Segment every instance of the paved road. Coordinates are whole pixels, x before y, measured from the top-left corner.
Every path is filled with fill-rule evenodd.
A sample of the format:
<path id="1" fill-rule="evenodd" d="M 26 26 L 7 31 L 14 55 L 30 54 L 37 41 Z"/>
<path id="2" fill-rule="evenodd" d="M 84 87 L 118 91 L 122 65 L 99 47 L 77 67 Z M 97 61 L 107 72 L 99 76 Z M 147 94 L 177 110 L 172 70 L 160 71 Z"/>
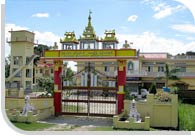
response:
<path id="1" fill-rule="evenodd" d="M 82 116 L 78 116 L 62 115 L 64 116 L 55 117 L 51 117 L 47 119 L 41 121 L 39 122 L 44 122 L 58 124 L 60 124 L 75 125 L 80 126 L 92 126 L 90 125 L 95 126 L 112 126 L 112 118 L 110 117 L 90 117 Z"/>

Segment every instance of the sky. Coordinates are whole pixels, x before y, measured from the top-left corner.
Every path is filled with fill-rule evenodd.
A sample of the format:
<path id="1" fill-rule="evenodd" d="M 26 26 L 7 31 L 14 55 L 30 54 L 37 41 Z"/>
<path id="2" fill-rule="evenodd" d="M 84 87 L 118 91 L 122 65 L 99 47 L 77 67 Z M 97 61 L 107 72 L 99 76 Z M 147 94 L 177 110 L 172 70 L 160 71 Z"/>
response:
<path id="1" fill-rule="evenodd" d="M 105 30 L 115 29 L 117 38 L 119 41 L 119 48 L 121 47 L 125 40 L 132 43 L 131 47 L 138 50 L 139 48 L 141 52 L 166 52 L 175 55 L 179 53 L 184 53 L 187 51 L 195 51 L 195 25 L 194 18 L 190 10 L 186 6 L 179 2 L 174 0 L 6 0 L 5 5 L 5 30 L 6 32 L 5 37 L 10 38 L 9 30 L 19 30 L 23 29 L 35 32 L 35 42 L 42 44 L 46 44 L 50 46 L 55 42 L 57 42 L 60 50 L 61 47 L 59 42 L 59 38 L 63 38 L 65 32 L 70 31 L 74 31 L 78 39 L 81 35 L 88 21 L 89 10 L 92 10 L 92 24 L 98 37 L 103 37 Z M 10 52 L 10 48 L 6 43 L 6 52 L 5 50 L 6 57 Z"/>

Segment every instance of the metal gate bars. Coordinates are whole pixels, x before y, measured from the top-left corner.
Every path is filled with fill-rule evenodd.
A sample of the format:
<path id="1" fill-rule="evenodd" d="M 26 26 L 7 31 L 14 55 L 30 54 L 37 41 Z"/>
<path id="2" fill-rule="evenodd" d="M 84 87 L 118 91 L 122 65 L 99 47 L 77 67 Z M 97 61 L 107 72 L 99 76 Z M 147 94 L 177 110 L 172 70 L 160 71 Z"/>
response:
<path id="1" fill-rule="evenodd" d="M 116 91 L 117 91 L 115 87 L 89 87 L 91 88 L 85 87 L 63 87 L 62 96 L 62 114 L 77 115 L 96 116 L 112 116 L 116 114 Z"/>

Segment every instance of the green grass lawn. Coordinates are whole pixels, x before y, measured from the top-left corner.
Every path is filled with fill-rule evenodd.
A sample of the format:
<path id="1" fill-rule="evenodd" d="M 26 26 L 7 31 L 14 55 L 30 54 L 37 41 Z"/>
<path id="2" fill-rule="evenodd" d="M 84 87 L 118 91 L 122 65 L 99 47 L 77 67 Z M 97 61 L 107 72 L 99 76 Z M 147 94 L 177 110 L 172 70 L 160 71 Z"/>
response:
<path id="1" fill-rule="evenodd" d="M 36 131 L 37 129 L 37 131 L 41 130 L 54 126 L 55 124 L 41 123 L 36 122 L 30 123 L 24 123 L 16 122 L 12 122 L 17 128 L 27 131 Z"/>
<path id="2" fill-rule="evenodd" d="M 195 105 L 187 104 L 179 103 L 179 110 L 178 108 L 179 114 L 179 130 L 195 131 Z"/>

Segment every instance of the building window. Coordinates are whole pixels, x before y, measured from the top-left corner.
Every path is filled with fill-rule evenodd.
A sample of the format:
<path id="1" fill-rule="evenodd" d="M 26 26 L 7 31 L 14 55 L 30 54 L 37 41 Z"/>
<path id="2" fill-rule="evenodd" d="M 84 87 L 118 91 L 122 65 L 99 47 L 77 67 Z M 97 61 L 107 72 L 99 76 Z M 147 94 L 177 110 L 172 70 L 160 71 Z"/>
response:
<path id="1" fill-rule="evenodd" d="M 180 72 L 186 72 L 186 67 L 184 66 L 179 66 L 181 67 L 175 67 L 180 70 L 178 71 Z"/>
<path id="2" fill-rule="evenodd" d="M 35 83 L 38 83 L 38 79 L 37 78 Z"/>
<path id="3" fill-rule="evenodd" d="M 40 73 L 43 73 L 43 71 L 44 70 L 40 69 Z"/>
<path id="4" fill-rule="evenodd" d="M 14 65 L 21 65 L 22 59 L 22 57 L 20 56 L 14 56 Z"/>
<path id="5" fill-rule="evenodd" d="M 49 70 L 45 70 L 45 76 L 49 76 Z"/>
<path id="6" fill-rule="evenodd" d="M 38 70 L 36 68 L 36 73 L 38 73 Z"/>
<path id="7" fill-rule="evenodd" d="M 117 66 L 114 66 L 114 71 L 117 71 Z"/>
<path id="8" fill-rule="evenodd" d="M 153 72 L 153 66 L 148 66 L 148 72 Z"/>
<path id="9" fill-rule="evenodd" d="M 105 72 L 109 72 L 109 67 L 107 66 L 105 66 L 104 69 Z"/>
<path id="10" fill-rule="evenodd" d="M 31 70 L 30 69 L 26 69 L 26 77 L 30 78 L 31 76 Z"/>
<path id="11" fill-rule="evenodd" d="M 53 69 L 51 69 L 51 73 L 53 73 Z"/>
<path id="12" fill-rule="evenodd" d="M 128 70 L 133 70 L 133 62 L 129 61 L 131 62 L 128 62 Z"/>
<path id="13" fill-rule="evenodd" d="M 26 57 L 26 64 L 29 64 L 30 62 L 31 57 Z"/>
<path id="14" fill-rule="evenodd" d="M 179 72 L 186 72 L 186 63 L 175 63 L 177 69 L 179 69 Z"/>
<path id="15" fill-rule="evenodd" d="M 84 47 L 83 45 L 84 48 L 82 49 L 94 49 L 95 45 L 95 43 L 84 43 Z"/>
<path id="16" fill-rule="evenodd" d="M 17 77 L 21 77 L 22 73 L 22 71 L 21 71 L 17 72 L 18 73 L 14 76 Z M 14 68 L 12 73 L 13 73 L 18 69 Z"/>
<path id="17" fill-rule="evenodd" d="M 164 67 L 162 66 L 158 66 L 158 72 L 164 72 Z"/>
<path id="18" fill-rule="evenodd" d="M 26 88 L 31 88 L 31 81 L 26 81 Z"/>

